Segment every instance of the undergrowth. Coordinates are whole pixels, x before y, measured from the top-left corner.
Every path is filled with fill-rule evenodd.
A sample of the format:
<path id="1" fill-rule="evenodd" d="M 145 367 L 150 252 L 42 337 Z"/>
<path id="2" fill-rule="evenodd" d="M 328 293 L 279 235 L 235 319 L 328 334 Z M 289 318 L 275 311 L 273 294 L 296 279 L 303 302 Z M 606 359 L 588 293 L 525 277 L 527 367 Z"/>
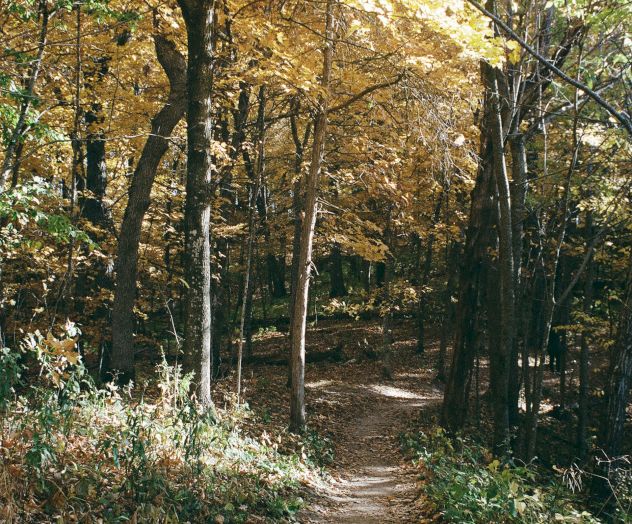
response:
<path id="1" fill-rule="evenodd" d="M 430 432 L 407 433 L 401 436 L 403 450 L 411 456 L 421 472 L 424 494 L 430 505 L 429 510 L 440 515 L 445 522 L 480 524 L 497 523 L 541 523 L 562 522 L 587 524 L 601 521 L 583 508 L 581 502 L 565 484 L 562 480 L 546 480 L 539 476 L 534 464 L 503 463 L 493 458 L 487 449 L 466 438 L 450 439 L 442 429 L 438 428 Z"/>
<path id="2" fill-rule="evenodd" d="M 6 350 L 0 356 L 0 438 L 0 521 L 12 523 L 37 522 L 195 522 L 236 523 L 253 520 L 275 522 L 292 521 L 301 504 L 300 486 L 318 476 L 318 468 L 309 457 L 318 453 L 319 440 L 310 437 L 296 452 L 282 450 L 285 436 L 245 432 L 253 415 L 244 404 L 204 411 L 188 396 L 190 378 L 182 375 L 178 366 L 171 366 L 164 362 L 158 366 L 158 393 L 150 397 L 136 388 L 119 388 L 111 384 L 104 388 L 97 388 L 87 374 L 75 349 L 74 339 L 68 336 L 60 340 L 35 334 L 26 341 L 21 352 Z M 34 357 L 40 372 L 20 388 L 25 392 L 17 396 L 15 391 L 20 382 L 24 363 Z"/>

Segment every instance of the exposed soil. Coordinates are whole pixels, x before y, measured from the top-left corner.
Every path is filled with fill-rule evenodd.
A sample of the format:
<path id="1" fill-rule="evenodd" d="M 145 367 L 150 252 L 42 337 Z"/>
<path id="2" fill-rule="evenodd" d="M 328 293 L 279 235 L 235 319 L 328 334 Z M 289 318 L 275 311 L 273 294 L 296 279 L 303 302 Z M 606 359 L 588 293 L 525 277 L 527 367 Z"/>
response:
<path id="1" fill-rule="evenodd" d="M 339 324 L 309 330 L 312 351 L 324 350 L 339 342 L 342 332 L 348 341 L 345 345 L 346 363 L 321 363 L 308 366 L 306 377 L 306 393 L 310 427 L 330 436 L 335 450 L 335 461 L 330 467 L 331 481 L 317 489 L 297 519 L 302 523 L 419 523 L 422 513 L 417 474 L 400 453 L 399 436 L 422 411 L 435 409 L 442 397 L 440 386 L 432 381 L 436 373 L 431 364 L 434 354 L 419 356 L 414 354 L 414 339 L 401 336 L 393 348 L 393 380 L 382 379 L 380 363 L 363 356 L 379 339 L 379 327 L 350 325 L 346 328 Z M 270 402 L 271 396 L 288 394 L 278 389 L 285 379 L 286 368 L 253 369 L 252 387 L 260 389 L 262 379 L 266 389 L 252 397 L 252 405 L 283 406 L 282 402 Z M 288 416 L 284 408 L 270 415 L 277 417 Z M 255 377 L 263 372 L 266 378 Z"/>
<path id="2" fill-rule="evenodd" d="M 398 435 L 406 429 L 411 418 L 416 416 L 419 409 L 438 399 L 438 392 L 429 388 L 426 396 L 404 387 L 413 379 L 410 375 L 388 383 L 373 383 L 366 386 L 350 386 L 336 385 L 320 388 L 321 398 L 337 398 L 358 413 L 353 420 L 333 421 L 338 424 L 337 432 L 340 436 L 336 443 L 335 482 L 310 509 L 304 512 L 302 522 L 365 524 L 419 522 L 419 509 L 416 503 L 419 495 L 415 471 L 403 462 L 399 448 Z M 357 411 L 353 405 L 364 406 Z"/>

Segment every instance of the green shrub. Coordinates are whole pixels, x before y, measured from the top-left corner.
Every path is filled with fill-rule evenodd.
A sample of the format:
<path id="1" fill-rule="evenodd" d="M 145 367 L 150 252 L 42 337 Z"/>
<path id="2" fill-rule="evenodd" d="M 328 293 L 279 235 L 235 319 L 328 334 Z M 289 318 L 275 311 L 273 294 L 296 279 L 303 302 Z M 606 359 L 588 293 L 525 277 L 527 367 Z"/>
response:
<path id="1" fill-rule="evenodd" d="M 588 512 L 577 509 L 578 502 L 570 491 L 560 482 L 541 483 L 534 466 L 511 463 L 502 463 L 497 459 L 492 459 L 488 450 L 465 438 L 449 439 L 441 428 L 431 433 L 402 434 L 402 446 L 413 456 L 415 463 L 421 468 L 425 495 L 447 522 L 479 524 L 498 523 L 547 523 L 554 522 L 595 523 L 599 521 Z"/>
<path id="2" fill-rule="evenodd" d="M 24 397 L 14 399 L 7 395 L 5 415 L 0 421 L 5 440 L 0 442 L 0 507 L 11 507 L 15 522 L 68 520 L 115 522 L 245 522 L 254 514 L 273 522 L 291 521 L 302 503 L 299 491 L 308 478 L 319 474 L 307 455 L 279 452 L 276 440 L 264 435 L 249 435 L 244 432 L 245 420 L 253 415 L 243 404 L 221 409 L 202 409 L 189 396 L 190 377 L 183 376 L 179 367 L 162 362 L 158 368 L 159 381 L 156 395 L 146 394 L 153 386 L 137 393 L 131 388 L 119 388 L 111 384 L 100 390 L 90 381 L 75 348 L 74 339 L 66 335 L 59 339 L 37 333 L 26 338 L 24 349 L 33 353 L 42 370 Z M 314 437 L 304 447 L 324 451 L 326 444 Z M 13 361 L 7 357 L 0 362 L 9 368 Z"/>

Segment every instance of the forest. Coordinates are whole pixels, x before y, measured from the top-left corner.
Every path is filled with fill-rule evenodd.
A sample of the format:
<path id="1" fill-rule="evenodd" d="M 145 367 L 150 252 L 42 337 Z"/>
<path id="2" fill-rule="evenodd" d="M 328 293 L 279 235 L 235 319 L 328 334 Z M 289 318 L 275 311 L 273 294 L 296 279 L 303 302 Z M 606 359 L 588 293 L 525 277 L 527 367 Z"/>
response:
<path id="1" fill-rule="evenodd" d="M 632 2 L 617 0 L 0 0 L 0 523 L 491 523 L 632 523 Z"/>

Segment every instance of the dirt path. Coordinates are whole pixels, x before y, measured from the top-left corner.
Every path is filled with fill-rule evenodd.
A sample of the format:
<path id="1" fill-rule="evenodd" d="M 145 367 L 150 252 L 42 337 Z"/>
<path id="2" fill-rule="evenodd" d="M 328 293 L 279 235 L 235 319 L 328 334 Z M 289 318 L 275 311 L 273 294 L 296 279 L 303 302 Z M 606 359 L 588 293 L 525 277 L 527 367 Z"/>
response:
<path id="1" fill-rule="evenodd" d="M 395 325 L 395 342 L 392 347 L 393 380 L 383 380 L 382 365 L 374 350 L 382 341 L 381 322 L 325 321 L 307 331 L 308 350 L 313 353 L 327 351 L 342 343 L 346 360 L 342 362 L 322 362 L 308 364 L 306 372 L 306 399 L 309 428 L 320 435 L 329 437 L 334 446 L 335 460 L 327 469 L 332 481 L 305 485 L 306 506 L 296 517 L 301 524 L 362 524 L 419 523 L 423 517 L 416 472 L 400 453 L 399 436 L 424 411 L 424 420 L 435 414 L 442 397 L 442 390 L 433 380 L 437 373 L 438 343 L 432 342 L 422 356 L 416 353 L 415 325 L 407 321 Z M 279 428 L 284 428 L 288 421 L 287 369 L 275 365 L 248 369 L 244 376 L 251 406 L 265 415 Z M 257 353 L 276 355 L 285 342 L 282 334 L 272 333 L 258 343 Z"/>
<path id="2" fill-rule="evenodd" d="M 307 386 L 313 396 L 318 395 L 317 402 L 344 404 L 350 414 L 348 418 L 333 421 L 335 438 L 336 458 L 332 486 L 300 516 L 300 523 L 341 523 L 351 524 L 406 523 L 419 522 L 419 513 L 416 502 L 419 497 L 415 472 L 403 462 L 399 447 L 399 434 L 407 428 L 408 422 L 418 414 L 421 409 L 438 401 L 442 394 L 430 383 L 429 378 L 410 374 L 396 375 L 395 380 L 387 382 L 376 380 L 363 384 L 346 385 L 336 381 L 323 381 Z"/>

